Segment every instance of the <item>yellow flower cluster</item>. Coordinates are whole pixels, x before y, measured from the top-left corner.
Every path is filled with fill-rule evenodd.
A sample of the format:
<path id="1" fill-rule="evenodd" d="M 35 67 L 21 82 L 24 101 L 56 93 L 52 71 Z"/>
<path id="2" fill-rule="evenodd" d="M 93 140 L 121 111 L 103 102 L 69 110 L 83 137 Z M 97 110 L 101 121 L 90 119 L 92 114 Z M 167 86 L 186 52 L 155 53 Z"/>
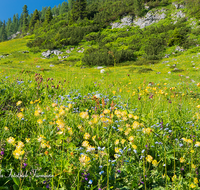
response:
<path id="1" fill-rule="evenodd" d="M 26 152 L 23 150 L 22 151 L 22 147 L 24 147 L 24 143 L 21 141 L 19 141 L 17 145 L 15 150 L 14 150 L 13 154 L 16 159 L 22 159 L 22 155 Z"/>
<path id="2" fill-rule="evenodd" d="M 90 158 L 86 155 L 82 154 L 81 155 L 79 158 L 79 160 L 83 166 L 85 166 L 90 162 Z"/>

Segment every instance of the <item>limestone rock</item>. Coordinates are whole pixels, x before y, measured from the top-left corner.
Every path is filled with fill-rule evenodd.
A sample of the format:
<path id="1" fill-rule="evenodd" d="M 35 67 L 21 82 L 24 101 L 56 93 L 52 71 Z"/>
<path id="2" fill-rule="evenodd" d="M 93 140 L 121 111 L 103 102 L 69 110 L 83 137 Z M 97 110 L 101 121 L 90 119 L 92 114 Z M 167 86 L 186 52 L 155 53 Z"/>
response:
<path id="1" fill-rule="evenodd" d="M 185 7 L 185 6 L 181 4 L 176 4 L 178 3 L 174 2 L 171 4 L 173 5 L 177 8 L 175 9 L 184 9 Z"/>
<path id="2" fill-rule="evenodd" d="M 66 53 L 71 53 L 71 51 L 70 50 L 66 50 Z"/>
<path id="3" fill-rule="evenodd" d="M 120 24 L 119 22 L 113 23 L 111 23 L 112 29 L 115 28 L 123 28 L 125 26 L 131 26 L 133 22 L 133 17 L 131 16 L 126 16 L 122 18 Z"/>
<path id="4" fill-rule="evenodd" d="M 133 23 L 141 28 L 141 29 L 152 24 L 160 21 L 161 20 L 166 18 L 165 9 L 160 9 L 162 10 L 158 10 L 150 11 L 148 12 L 145 17 L 139 18 L 133 21 Z"/>

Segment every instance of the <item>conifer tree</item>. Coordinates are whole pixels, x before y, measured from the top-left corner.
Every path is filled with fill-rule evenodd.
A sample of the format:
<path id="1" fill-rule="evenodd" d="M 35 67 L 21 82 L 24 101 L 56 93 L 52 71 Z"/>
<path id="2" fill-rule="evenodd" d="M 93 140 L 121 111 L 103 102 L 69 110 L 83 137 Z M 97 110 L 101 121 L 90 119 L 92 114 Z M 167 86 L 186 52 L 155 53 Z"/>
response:
<path id="1" fill-rule="evenodd" d="M 28 26 L 28 12 L 27 5 L 24 5 L 23 10 L 23 31 L 24 33 L 27 32 Z"/>
<path id="2" fill-rule="evenodd" d="M 12 36 L 10 35 L 14 33 L 13 28 L 13 24 L 11 18 L 8 18 L 8 21 L 6 25 L 6 30 L 8 38 L 10 36 Z"/>
<path id="3" fill-rule="evenodd" d="M 50 22 L 53 18 L 52 14 L 51 9 L 49 6 L 48 8 L 45 15 L 45 22 L 46 24 Z"/>
<path id="4" fill-rule="evenodd" d="M 74 0 L 68 0 L 69 11 L 70 9 L 71 11 L 75 2 Z"/>
<path id="5" fill-rule="evenodd" d="M 5 20 L 4 20 L 1 33 L 1 39 L 2 41 L 6 41 L 7 39 L 6 26 Z"/>
<path id="6" fill-rule="evenodd" d="M 137 16 L 140 16 L 142 7 L 142 3 L 141 0 L 134 0 L 134 11 Z"/>
<path id="7" fill-rule="evenodd" d="M 72 13 L 72 17 L 73 21 L 75 21 L 79 19 L 80 17 L 80 19 L 84 19 L 87 15 L 86 8 L 87 5 L 87 1 L 85 0 L 76 0 L 76 1 L 73 5 Z"/>
<path id="8" fill-rule="evenodd" d="M 60 14 L 64 14 L 64 13 L 68 12 L 68 3 L 67 2 L 63 2 L 61 6 L 60 13 Z"/>
<path id="9" fill-rule="evenodd" d="M 37 9 L 36 9 L 33 14 L 32 18 L 31 18 L 29 26 L 29 30 L 33 30 L 35 25 L 39 19 L 39 13 Z"/>
<path id="10" fill-rule="evenodd" d="M 18 30 L 19 26 L 18 14 L 17 14 L 13 16 L 13 31 L 15 34 Z"/>

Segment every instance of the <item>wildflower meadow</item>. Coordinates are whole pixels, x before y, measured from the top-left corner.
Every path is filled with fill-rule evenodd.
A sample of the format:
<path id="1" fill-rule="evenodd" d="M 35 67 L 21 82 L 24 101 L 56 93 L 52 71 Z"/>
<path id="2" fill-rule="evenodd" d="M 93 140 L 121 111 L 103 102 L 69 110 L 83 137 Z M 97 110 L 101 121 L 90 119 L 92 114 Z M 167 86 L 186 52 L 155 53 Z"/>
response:
<path id="1" fill-rule="evenodd" d="M 106 72 L 102 74 L 96 69 L 88 68 L 84 69 L 68 67 L 67 72 L 55 72 L 53 77 L 48 77 L 49 73 L 39 69 L 34 74 L 23 70 L 14 71 L 1 69 L 0 78 L 0 126 L 0 152 L 0 189 L 28 190 L 33 189 L 55 189 L 60 190 L 69 189 L 80 190 L 89 189 L 93 190 L 126 189 L 199 189 L 199 172 L 200 138 L 199 124 L 200 116 L 200 83 L 191 81 L 188 76 L 177 74 L 171 75 L 171 82 L 159 76 L 155 79 L 152 74 L 144 80 L 146 74 L 135 74 L 121 68 L 105 68 Z"/>

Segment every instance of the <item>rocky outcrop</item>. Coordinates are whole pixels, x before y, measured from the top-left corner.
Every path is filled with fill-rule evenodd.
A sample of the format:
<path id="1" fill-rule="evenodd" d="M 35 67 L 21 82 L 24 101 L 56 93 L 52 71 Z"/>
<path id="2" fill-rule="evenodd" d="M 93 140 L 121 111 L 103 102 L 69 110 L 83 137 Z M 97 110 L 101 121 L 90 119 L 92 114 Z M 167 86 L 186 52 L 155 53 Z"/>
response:
<path id="1" fill-rule="evenodd" d="M 174 24 L 176 23 L 178 19 L 183 18 L 186 16 L 185 13 L 181 12 L 183 11 L 181 10 L 177 12 L 176 13 L 171 15 L 171 17 L 174 21 L 175 19 Z"/>
<path id="2" fill-rule="evenodd" d="M 145 17 L 139 18 L 134 20 L 133 23 L 141 28 L 143 28 L 152 24 L 160 21 L 161 20 L 166 18 L 166 13 L 165 15 L 166 10 L 164 9 L 160 9 L 162 10 L 158 10 L 150 11 L 148 12 Z"/>
<path id="3" fill-rule="evenodd" d="M 176 3 L 177 2 L 173 2 L 172 5 L 173 5 L 177 8 L 175 9 L 184 9 L 186 7 L 184 5 Z"/>
<path id="4" fill-rule="evenodd" d="M 6 39 L 10 40 L 15 38 L 19 35 L 22 34 L 22 33 L 18 31 L 19 32 L 17 32 L 14 34 L 13 34 Z"/>
<path id="5" fill-rule="evenodd" d="M 42 52 L 42 56 L 47 57 L 45 58 L 49 58 L 51 54 L 54 54 L 58 56 L 62 54 L 64 52 L 62 52 L 58 50 L 53 50 L 51 51 L 49 50 L 45 52 Z"/>
<path id="6" fill-rule="evenodd" d="M 121 21 L 122 22 L 111 23 L 112 29 L 115 28 L 123 28 L 125 26 L 131 26 L 133 23 L 133 17 L 131 16 L 126 16 L 122 18 Z"/>
<path id="7" fill-rule="evenodd" d="M 159 21 L 166 18 L 166 13 L 165 15 L 166 10 L 164 9 L 160 9 L 162 10 L 153 10 L 148 12 L 145 17 L 139 18 L 137 18 L 133 20 L 133 17 L 131 16 L 126 16 L 122 18 L 120 22 L 112 23 L 111 22 L 112 29 L 115 28 L 123 28 L 125 26 L 130 26 L 135 25 L 141 27 L 139 28 L 143 28 Z"/>

